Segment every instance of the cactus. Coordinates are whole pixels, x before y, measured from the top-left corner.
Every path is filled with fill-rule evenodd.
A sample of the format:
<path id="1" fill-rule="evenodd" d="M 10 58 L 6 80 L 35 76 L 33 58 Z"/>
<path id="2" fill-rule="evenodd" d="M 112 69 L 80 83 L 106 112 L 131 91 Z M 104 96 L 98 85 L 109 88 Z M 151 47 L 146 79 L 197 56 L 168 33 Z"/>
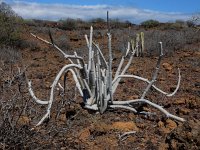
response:
<path id="1" fill-rule="evenodd" d="M 140 36 L 137 32 L 136 37 L 136 46 L 135 44 L 136 48 L 136 55 L 138 58 L 139 54 L 139 44 L 140 40 Z"/>
<path id="2" fill-rule="evenodd" d="M 144 52 L 144 32 L 142 32 L 140 33 L 141 37 L 141 56 L 143 56 Z"/>
<path id="3" fill-rule="evenodd" d="M 135 40 L 133 39 L 132 38 L 130 44 L 131 42 L 131 48 L 136 50 L 136 57 L 143 56 L 144 50 L 144 34 L 142 31 L 141 33 L 137 33 L 136 35 L 136 39 Z"/>

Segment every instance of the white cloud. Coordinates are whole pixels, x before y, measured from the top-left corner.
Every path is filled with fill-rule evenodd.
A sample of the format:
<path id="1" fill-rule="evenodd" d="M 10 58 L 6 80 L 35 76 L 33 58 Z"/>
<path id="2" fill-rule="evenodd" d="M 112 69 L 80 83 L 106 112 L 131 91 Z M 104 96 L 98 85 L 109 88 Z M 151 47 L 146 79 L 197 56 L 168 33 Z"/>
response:
<path id="1" fill-rule="evenodd" d="M 174 12 L 162 12 L 143 9 L 140 9 L 132 7 L 119 6 L 97 5 L 77 5 L 55 4 L 45 4 L 33 3 L 18 1 L 14 1 L 11 5 L 14 11 L 19 15 L 25 18 L 45 19 L 54 20 L 58 20 L 62 18 L 79 18 L 84 19 L 97 18 L 102 17 L 100 18 L 105 18 L 106 14 L 106 11 L 109 10 L 111 19 L 112 18 L 118 18 L 124 20 L 128 20 L 133 22 L 136 23 L 149 19 L 155 19 L 163 22 L 176 20 L 177 19 L 186 20 L 190 18 L 192 14 L 186 14 Z"/>

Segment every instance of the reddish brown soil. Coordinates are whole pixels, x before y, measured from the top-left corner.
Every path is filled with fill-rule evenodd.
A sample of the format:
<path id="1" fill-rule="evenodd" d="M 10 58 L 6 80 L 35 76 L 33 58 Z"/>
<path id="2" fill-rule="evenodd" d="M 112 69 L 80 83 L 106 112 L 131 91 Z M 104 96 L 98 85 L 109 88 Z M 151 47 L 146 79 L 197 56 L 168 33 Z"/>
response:
<path id="1" fill-rule="evenodd" d="M 68 80 L 69 84 L 65 101 L 73 100 L 69 106 L 67 102 L 63 108 L 60 100 L 58 91 L 51 114 L 51 119 L 40 126 L 31 130 L 45 112 L 45 106 L 37 106 L 30 97 L 26 89 L 24 89 L 24 96 L 23 100 L 28 102 L 27 112 L 32 108 L 36 111 L 31 113 L 24 113 L 20 117 L 17 123 L 16 130 L 22 130 L 27 140 L 18 146 L 13 143 L 7 144 L 10 142 L 5 143 L 1 142 L 0 148 L 10 148 L 45 149 L 135 149 L 178 149 L 182 150 L 195 149 L 199 149 L 200 145 L 200 92 L 200 51 L 195 51 L 189 49 L 181 52 L 181 50 L 174 52 L 173 56 L 164 57 L 162 61 L 161 69 L 157 80 L 156 85 L 165 91 L 172 92 L 176 86 L 178 75 L 177 67 L 181 69 L 181 85 L 177 94 L 172 97 L 167 97 L 151 89 L 146 98 L 162 106 L 171 113 L 186 119 L 187 121 L 183 123 L 168 119 L 161 113 L 155 109 L 147 105 L 143 106 L 140 110 L 145 110 L 151 112 L 156 112 L 156 115 L 149 116 L 137 115 L 125 110 L 107 110 L 103 115 L 84 109 L 82 100 L 78 93 L 74 96 L 74 83 L 70 76 Z M 27 35 L 27 39 L 36 40 L 39 45 L 40 49 L 31 50 L 27 49 L 22 50 L 22 64 L 28 67 L 26 74 L 28 78 L 32 80 L 33 89 L 38 97 L 42 99 L 48 99 L 50 87 L 55 76 L 62 67 L 69 62 L 64 60 L 62 56 L 58 51 L 51 48 Z M 114 97 L 115 100 L 126 100 L 139 97 L 142 93 L 147 84 L 133 79 L 125 79 L 120 85 Z M 135 74 L 150 79 L 157 59 L 157 57 L 149 57 L 145 56 L 141 58 L 134 58 L 131 66 L 128 72 L 130 74 Z M 113 70 L 115 71 L 120 60 L 121 54 L 117 48 L 113 48 L 114 58 Z M 82 40 L 74 41 L 70 41 L 70 46 L 74 45 L 76 49 L 86 47 L 83 36 Z M 106 43 L 106 36 L 96 40 L 103 46 L 105 55 L 107 50 Z M 136 131 L 136 133 L 119 140 L 119 136 L 128 131 Z M 76 32 L 67 32 L 70 38 L 76 37 Z M 118 42 L 116 38 L 112 40 L 114 45 Z M 86 51 L 79 50 L 78 53 L 85 53 Z M 57 36 L 62 33 L 58 32 Z"/>

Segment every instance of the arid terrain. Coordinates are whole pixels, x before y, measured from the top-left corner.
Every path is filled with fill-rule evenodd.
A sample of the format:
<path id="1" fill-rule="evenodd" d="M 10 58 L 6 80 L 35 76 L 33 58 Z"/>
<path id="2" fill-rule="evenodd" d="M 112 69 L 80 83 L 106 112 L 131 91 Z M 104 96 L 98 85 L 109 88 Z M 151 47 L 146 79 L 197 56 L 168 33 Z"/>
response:
<path id="1" fill-rule="evenodd" d="M 51 118 L 39 127 L 34 127 L 44 114 L 46 110 L 46 106 L 36 104 L 29 94 L 27 84 L 27 80 L 31 80 L 36 96 L 43 100 L 48 99 L 50 92 L 50 87 L 57 73 L 64 65 L 69 63 L 63 57 L 57 50 L 45 44 L 31 36 L 30 32 L 49 40 L 48 33 L 48 28 L 26 26 L 21 36 L 23 40 L 23 44 L 18 51 L 11 49 L 6 52 L 1 52 L 0 77 L 1 75 L 0 103 L 0 149 L 120 149 L 143 149 L 152 150 L 157 149 L 161 150 L 170 149 L 174 149 L 187 150 L 192 149 L 196 150 L 200 148 L 200 68 L 200 41 L 198 38 L 185 44 L 181 47 L 176 43 L 177 48 L 169 49 L 165 40 L 169 40 L 170 37 L 166 37 L 165 33 L 173 34 L 174 30 L 158 30 L 152 29 L 148 31 L 137 27 L 110 30 L 112 34 L 113 66 L 113 72 L 115 72 L 120 61 L 124 49 L 123 47 L 130 37 L 142 30 L 145 32 L 145 41 L 146 45 L 144 57 L 135 57 L 129 70 L 128 73 L 138 75 L 150 79 L 156 63 L 157 57 L 156 49 L 148 49 L 149 40 L 155 44 L 161 40 L 165 43 L 163 47 L 166 53 L 162 61 L 158 78 L 155 84 L 163 90 L 168 92 L 172 92 L 177 84 L 178 74 L 177 68 L 181 69 L 181 85 L 176 95 L 172 97 L 166 97 L 152 89 L 148 93 L 146 97 L 156 103 L 162 106 L 171 113 L 186 119 L 186 122 L 178 122 L 167 118 L 159 111 L 147 105 L 138 108 L 152 113 L 150 116 L 140 115 L 121 109 L 114 110 L 109 109 L 103 114 L 84 109 L 82 99 L 78 93 L 71 75 L 69 74 L 67 84 L 68 85 L 65 97 L 60 97 L 59 91 L 56 92 L 56 97 L 51 114 Z M 76 30 L 68 31 L 55 28 L 51 28 L 53 37 L 59 46 L 67 53 L 71 54 L 75 51 L 80 55 L 87 58 L 87 49 L 84 34 L 89 34 L 89 30 Z M 120 82 L 120 85 L 114 96 L 114 100 L 127 100 L 140 97 L 147 84 L 143 82 L 132 79 L 125 79 Z M 95 30 L 94 38 L 99 44 L 106 56 L 108 55 L 106 28 Z M 136 133 L 120 138 L 122 134 L 129 131 L 136 131 Z M 195 31 L 191 36 L 199 36 L 200 31 Z M 152 33 L 160 33 L 160 38 L 155 34 L 153 39 Z M 59 81 L 62 82 L 63 78 Z"/>

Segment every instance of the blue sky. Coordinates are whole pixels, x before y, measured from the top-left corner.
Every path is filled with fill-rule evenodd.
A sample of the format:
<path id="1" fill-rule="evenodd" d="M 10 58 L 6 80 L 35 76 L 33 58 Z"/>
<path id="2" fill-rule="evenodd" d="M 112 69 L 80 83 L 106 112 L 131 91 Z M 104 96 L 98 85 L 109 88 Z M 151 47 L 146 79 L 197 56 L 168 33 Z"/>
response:
<path id="1" fill-rule="evenodd" d="M 70 17 L 73 18 L 77 18 L 88 19 L 92 18 L 99 17 L 105 18 L 106 10 L 110 10 L 111 17 L 116 18 L 123 20 L 129 20 L 138 23 L 145 20 L 150 19 L 154 19 L 158 20 L 162 22 L 173 21 L 177 19 L 187 20 L 196 13 L 200 12 L 200 0 L 27 0 L 29 1 L 23 0 L 8 0 L 5 2 L 8 2 L 18 14 L 25 18 L 33 18 L 44 19 L 57 20 Z"/>
<path id="2" fill-rule="evenodd" d="M 200 0 L 29 0 L 25 2 L 33 2 L 46 4 L 45 3 L 53 4 L 57 3 L 64 4 L 86 5 L 104 5 L 102 4 L 111 5 L 115 5 L 115 6 L 119 5 L 124 6 L 130 6 L 139 8 L 144 9 L 149 9 L 157 11 L 174 12 L 192 13 L 195 12 L 200 11 Z"/>

